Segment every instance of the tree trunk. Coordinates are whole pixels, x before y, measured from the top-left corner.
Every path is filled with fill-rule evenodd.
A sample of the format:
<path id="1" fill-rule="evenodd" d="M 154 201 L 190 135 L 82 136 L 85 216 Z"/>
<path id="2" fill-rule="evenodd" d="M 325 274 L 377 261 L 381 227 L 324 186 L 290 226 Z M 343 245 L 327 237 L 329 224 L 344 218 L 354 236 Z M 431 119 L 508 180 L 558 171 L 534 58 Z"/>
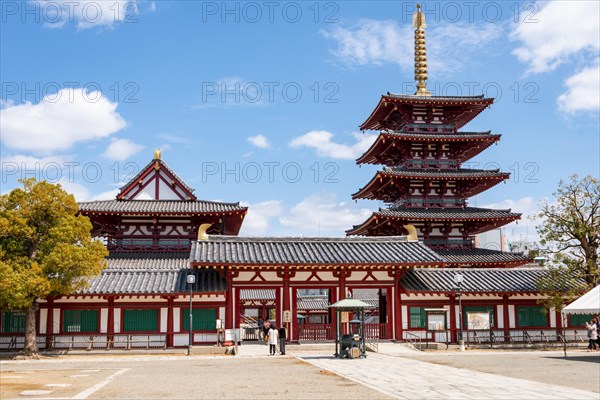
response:
<path id="1" fill-rule="evenodd" d="M 31 306 L 27 308 L 26 315 L 25 337 L 24 348 L 24 355 L 27 356 L 37 355 L 39 353 L 37 344 L 36 329 L 36 319 L 38 306 L 36 301 L 34 301 Z"/>

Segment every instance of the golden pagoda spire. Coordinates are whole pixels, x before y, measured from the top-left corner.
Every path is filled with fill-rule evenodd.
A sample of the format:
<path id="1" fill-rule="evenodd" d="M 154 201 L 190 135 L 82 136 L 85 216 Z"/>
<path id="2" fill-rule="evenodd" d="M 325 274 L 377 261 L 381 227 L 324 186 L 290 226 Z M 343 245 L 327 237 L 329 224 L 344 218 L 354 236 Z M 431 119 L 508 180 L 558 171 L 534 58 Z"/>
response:
<path id="1" fill-rule="evenodd" d="M 414 53 L 415 67 L 415 79 L 417 82 L 417 91 L 415 94 L 419 96 L 431 96 L 431 92 L 426 89 L 426 83 L 428 76 L 425 37 L 425 33 L 424 28 L 426 27 L 425 16 L 421 11 L 421 5 L 417 3 L 417 12 L 413 16 L 413 23 L 415 43 Z"/>
<path id="2" fill-rule="evenodd" d="M 156 160 L 160 160 L 161 158 L 161 150 L 159 149 L 155 149 L 154 152 L 154 159 Z"/>

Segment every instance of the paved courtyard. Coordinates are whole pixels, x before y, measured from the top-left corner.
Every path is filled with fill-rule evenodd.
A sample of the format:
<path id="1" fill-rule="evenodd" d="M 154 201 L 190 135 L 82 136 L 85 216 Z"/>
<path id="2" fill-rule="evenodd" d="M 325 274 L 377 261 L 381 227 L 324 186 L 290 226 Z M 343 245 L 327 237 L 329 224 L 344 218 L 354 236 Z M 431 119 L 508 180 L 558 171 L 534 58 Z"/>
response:
<path id="1" fill-rule="evenodd" d="M 282 398 L 291 399 L 441 399 L 600 399 L 600 357 L 599 353 L 572 352 L 566 361 L 560 352 L 447 352 L 425 353 L 415 352 L 398 345 L 383 346 L 380 354 L 369 353 L 367 359 L 339 360 L 332 358 L 332 346 L 288 348 L 288 356 L 268 356 L 265 345 L 244 345 L 239 356 L 185 356 L 181 353 L 167 354 L 92 354 L 61 356 L 32 361 L 0 361 L 0 399 L 216 399 Z"/>

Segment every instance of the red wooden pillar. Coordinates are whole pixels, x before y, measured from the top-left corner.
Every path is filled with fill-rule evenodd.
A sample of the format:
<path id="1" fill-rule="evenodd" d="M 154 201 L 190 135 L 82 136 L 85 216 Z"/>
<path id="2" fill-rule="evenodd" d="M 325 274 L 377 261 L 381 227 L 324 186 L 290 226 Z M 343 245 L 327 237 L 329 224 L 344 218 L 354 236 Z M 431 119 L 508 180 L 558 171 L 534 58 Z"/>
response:
<path id="1" fill-rule="evenodd" d="M 503 295 L 503 309 L 504 331 L 504 335 L 505 341 L 509 341 L 510 339 L 510 328 L 509 307 L 509 296 L 507 295 Z"/>
<path id="2" fill-rule="evenodd" d="M 114 311 L 115 313 L 114 306 L 114 297 L 110 296 L 112 297 L 108 297 L 108 304 L 107 327 L 107 341 L 108 341 L 110 345 L 108 346 L 112 348 L 112 344 L 114 340 Z"/>
<path id="3" fill-rule="evenodd" d="M 401 308 L 400 295 L 401 297 L 400 283 L 400 279 L 399 275 L 396 275 L 394 281 L 394 295 L 393 293 L 394 308 L 393 312 L 394 318 L 394 340 L 402 340 L 402 329 Z"/>
<path id="4" fill-rule="evenodd" d="M 556 310 L 555 309 L 556 328 L 557 337 L 563 333 L 563 322 L 562 313 Z"/>
<path id="5" fill-rule="evenodd" d="M 299 337 L 298 332 L 299 327 L 298 326 L 297 300 L 297 289 L 293 288 L 291 293 L 292 299 L 292 315 L 291 330 L 289 334 L 291 341 L 298 341 Z"/>
<path id="6" fill-rule="evenodd" d="M 337 322 L 337 311 L 334 309 L 330 309 L 331 317 L 330 324 L 332 331 L 332 336 L 335 336 L 335 329 Z M 330 297 L 331 301 L 330 299 L 331 304 L 337 303 L 338 299 L 335 286 L 331 288 L 329 288 Z M 335 277 L 335 272 L 334 275 Z"/>
<path id="7" fill-rule="evenodd" d="M 287 310 L 292 311 L 290 305 L 290 275 L 287 270 L 283 277 L 283 310 L 281 311 L 285 311 Z M 288 334 L 286 340 L 286 342 L 290 340 L 289 336 L 290 336 L 289 328 L 288 330 Z M 292 323 L 294 321 L 293 317 L 292 319 Z M 292 314 L 293 316 L 293 311 Z"/>
<path id="8" fill-rule="evenodd" d="M 275 319 L 276 327 L 279 327 L 281 323 L 281 308 L 282 304 L 281 299 L 281 292 L 280 288 L 276 288 L 275 291 Z"/>
<path id="9" fill-rule="evenodd" d="M 234 315 L 234 328 L 236 329 L 240 327 L 240 318 L 241 314 L 239 309 L 241 305 L 240 293 L 240 289 L 239 288 L 235 288 L 234 293 L 233 309 Z"/>
<path id="10" fill-rule="evenodd" d="M 47 301 L 47 316 L 46 333 L 45 331 L 46 337 L 46 349 L 49 349 L 51 345 L 54 332 L 54 299 L 50 297 Z"/>
<path id="11" fill-rule="evenodd" d="M 338 276 L 338 285 L 339 297 L 338 301 L 346 298 L 346 278 L 349 274 L 349 271 L 347 271 L 343 269 L 345 267 L 340 267 L 343 268 L 339 271 Z"/>
<path id="12" fill-rule="evenodd" d="M 226 273 L 227 287 L 226 297 L 225 320 L 225 329 L 234 329 L 234 314 L 233 307 L 234 309 L 233 286 L 233 277 L 232 271 L 228 270 Z"/>
<path id="13" fill-rule="evenodd" d="M 168 297 L 167 300 L 167 347 L 173 347 L 174 327 L 174 320 L 173 309 L 174 301 L 173 297 Z"/>
<path id="14" fill-rule="evenodd" d="M 457 321 L 456 308 L 456 294 L 449 294 L 450 316 L 450 326 L 451 336 L 450 341 L 453 343 L 458 343 L 457 329 L 458 329 Z"/>
<path id="15" fill-rule="evenodd" d="M 386 290 L 386 313 L 387 335 L 387 339 L 392 339 L 395 337 L 394 332 L 394 322 L 393 318 L 394 314 L 393 309 L 394 305 L 393 303 L 394 299 L 393 292 L 393 287 L 388 287 L 384 290 Z"/>

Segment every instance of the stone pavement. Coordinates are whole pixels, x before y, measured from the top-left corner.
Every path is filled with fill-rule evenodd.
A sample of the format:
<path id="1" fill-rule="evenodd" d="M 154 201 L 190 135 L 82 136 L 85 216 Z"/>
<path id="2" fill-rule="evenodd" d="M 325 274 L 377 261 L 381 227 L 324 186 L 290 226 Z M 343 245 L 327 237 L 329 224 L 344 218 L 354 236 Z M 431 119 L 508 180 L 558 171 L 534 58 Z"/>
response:
<path id="1" fill-rule="evenodd" d="M 308 353 L 297 354 L 295 356 L 318 367 L 332 372 L 396 398 L 405 399 L 520 399 L 599 399 L 600 395 L 596 393 L 520 379 L 434 364 L 416 360 L 382 354 L 368 353 L 367 359 L 335 359 L 334 357 Z"/>

